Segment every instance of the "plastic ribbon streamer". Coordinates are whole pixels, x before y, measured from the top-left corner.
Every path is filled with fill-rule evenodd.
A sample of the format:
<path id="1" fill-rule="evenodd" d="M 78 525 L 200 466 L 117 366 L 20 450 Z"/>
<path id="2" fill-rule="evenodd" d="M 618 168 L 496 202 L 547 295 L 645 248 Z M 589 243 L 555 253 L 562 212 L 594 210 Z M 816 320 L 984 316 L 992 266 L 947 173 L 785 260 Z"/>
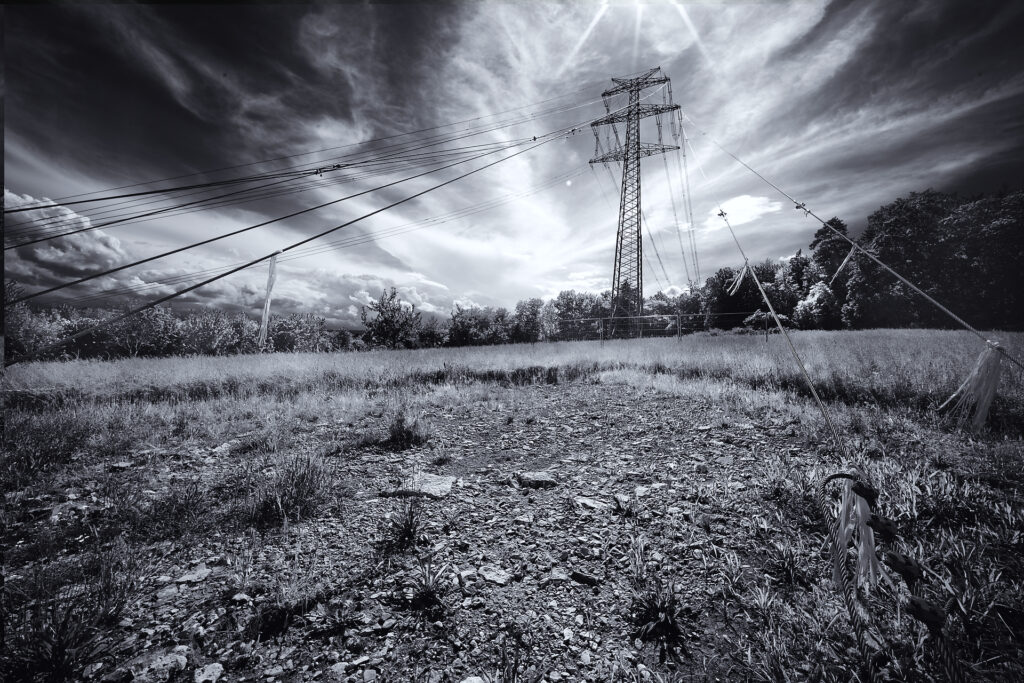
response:
<path id="1" fill-rule="evenodd" d="M 843 269 L 844 269 L 851 259 L 857 250 L 856 246 L 850 248 L 850 250 L 847 255 L 842 262 L 831 279 L 829 283 L 829 287 L 831 288 L 835 280 Z"/>
<path id="2" fill-rule="evenodd" d="M 272 289 L 274 285 L 276 277 L 276 266 L 277 252 L 270 258 L 269 265 L 269 270 L 266 293 L 257 345 L 262 350 L 266 343 L 268 332 Z"/>
<path id="3" fill-rule="evenodd" d="M 741 286 L 749 267 L 748 263 L 745 263 L 731 285 L 728 291 L 728 296 L 733 296 L 737 294 Z"/>
<path id="4" fill-rule="evenodd" d="M 950 406 L 951 413 L 960 427 L 970 419 L 972 431 L 978 432 L 983 428 L 992 402 L 999 384 L 1002 356 L 998 342 L 988 340 L 988 346 L 978 358 L 971 372 L 957 390 L 939 407 L 940 411 Z"/>

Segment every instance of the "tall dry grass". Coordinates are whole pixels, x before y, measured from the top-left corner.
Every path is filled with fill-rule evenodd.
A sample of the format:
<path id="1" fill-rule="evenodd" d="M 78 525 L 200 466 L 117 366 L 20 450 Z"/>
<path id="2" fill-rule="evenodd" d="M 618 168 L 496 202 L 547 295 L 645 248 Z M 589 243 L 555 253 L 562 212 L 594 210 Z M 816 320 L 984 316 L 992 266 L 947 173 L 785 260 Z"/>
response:
<path id="1" fill-rule="evenodd" d="M 783 339 L 773 335 L 767 342 L 759 335 L 702 334 L 666 339 L 567 342 L 482 347 L 319 354 L 305 353 L 258 356 L 208 357 L 31 363 L 8 370 L 3 383 L 15 406 L 21 393 L 57 400 L 63 395 L 73 399 L 203 400 L 220 396 L 294 395 L 310 391 L 403 386 L 410 384 L 489 380 L 524 382 L 569 379 L 606 370 L 637 368 L 687 377 L 730 379 L 752 387 L 800 391 L 805 384 Z M 794 342 L 816 386 L 826 397 L 855 402 L 925 402 L 947 397 L 959 384 L 984 346 L 971 333 L 933 330 L 873 330 L 852 332 L 805 331 L 793 333 Z M 1024 401 L 1019 371 L 1006 363 L 1000 396 L 1015 403 Z M 992 333 L 1016 357 L 1024 356 L 1024 333 Z M 544 371 L 557 367 L 558 376 Z"/>

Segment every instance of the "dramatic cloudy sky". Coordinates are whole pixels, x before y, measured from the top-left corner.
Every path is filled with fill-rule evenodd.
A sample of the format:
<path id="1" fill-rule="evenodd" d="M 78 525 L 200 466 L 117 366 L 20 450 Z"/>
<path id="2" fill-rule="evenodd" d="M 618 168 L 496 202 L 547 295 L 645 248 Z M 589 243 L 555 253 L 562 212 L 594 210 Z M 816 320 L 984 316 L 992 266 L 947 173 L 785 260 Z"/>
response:
<path id="1" fill-rule="evenodd" d="M 343 247 L 280 263 L 274 311 L 310 311 L 345 326 L 357 319 L 357 307 L 391 284 L 423 309 L 445 312 L 455 303 L 510 306 L 523 297 L 550 297 L 563 289 L 599 291 L 611 285 L 619 168 L 587 165 L 595 146 L 587 121 L 604 113 L 600 96 L 610 79 L 660 65 L 672 81 L 674 99 L 701 129 L 823 216 L 839 215 L 857 230 L 872 210 L 910 191 L 932 187 L 970 193 L 1023 186 L 1024 4 L 1010 2 L 801 1 L 797 2 L 519 3 L 468 2 L 431 5 L 337 5 L 6 7 L 5 206 L 57 199 L 49 209 L 7 216 L 6 245 L 19 243 L 29 220 L 48 220 L 70 229 L 98 224 L 124 208 L 90 204 L 60 206 L 60 197 L 303 153 L 312 154 L 166 182 L 166 186 L 250 174 L 354 154 L 382 154 L 384 145 L 423 143 L 425 136 L 493 129 L 439 148 L 530 139 L 576 124 L 581 130 L 340 231 L 323 241 L 349 239 Z M 343 184 L 323 182 L 305 192 L 93 230 L 7 251 L 5 271 L 32 291 L 279 216 L 433 168 L 405 166 Z M 807 244 L 816 225 L 690 127 L 694 150 L 689 156 L 695 235 L 702 276 L 741 260 L 715 213 L 722 202 L 752 259 L 780 258 Z M 49 298 L 80 301 L 103 290 L 132 291 L 145 301 L 191 281 L 182 276 L 251 259 L 364 214 L 498 157 L 486 157 L 63 291 Z M 644 211 L 667 278 L 645 233 L 646 292 L 687 281 L 671 203 L 683 221 L 677 160 L 652 157 L 643 162 Z M 256 311 L 266 279 L 266 265 L 227 277 L 186 297 L 186 301 Z M 428 132 L 330 151 L 323 150 L 437 126 Z M 401 234 L 377 240 L 365 239 L 398 226 Z M 642 137 L 653 142 L 658 132 L 648 119 Z M 475 211 L 462 219 L 439 219 L 459 210 Z"/>

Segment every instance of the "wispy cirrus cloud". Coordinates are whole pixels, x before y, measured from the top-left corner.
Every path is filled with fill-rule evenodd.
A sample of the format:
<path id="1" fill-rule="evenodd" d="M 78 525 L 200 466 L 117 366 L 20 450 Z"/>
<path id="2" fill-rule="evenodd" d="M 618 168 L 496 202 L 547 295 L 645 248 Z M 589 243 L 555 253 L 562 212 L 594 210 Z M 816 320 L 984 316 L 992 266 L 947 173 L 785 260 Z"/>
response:
<path id="1" fill-rule="evenodd" d="M 321 149 L 458 121 L 476 121 L 438 130 L 461 132 L 475 124 L 521 120 L 452 145 L 528 139 L 567 125 L 581 131 L 355 225 L 337 234 L 372 238 L 377 232 L 525 191 L 564 171 L 585 170 L 571 185 L 556 185 L 474 214 L 377 241 L 364 241 L 281 264 L 280 310 L 320 312 L 341 325 L 357 321 L 358 306 L 393 285 L 427 311 L 463 300 L 498 306 L 568 288 L 599 291 L 609 285 L 618 198 L 618 168 L 587 170 L 594 143 L 587 122 L 605 112 L 600 96 L 611 80 L 659 64 L 672 79 L 674 98 L 707 135 L 687 126 L 694 147 L 687 152 L 702 274 L 737 260 L 735 246 L 716 215 L 721 201 L 751 258 L 777 258 L 807 244 L 815 225 L 710 142 L 712 138 L 823 215 L 840 215 L 856 230 L 872 210 L 906 192 L 932 187 L 970 192 L 1024 184 L 1020 112 L 1024 105 L 1020 33 L 1024 8 L 1005 2 L 985 11 L 951 0 L 918 4 L 826 0 L 800 3 L 650 3 L 641 10 L 627 3 L 458 3 L 410 7 L 375 4 L 215 6 L 13 6 L 5 13 L 7 46 L 6 183 L 13 193 L 58 199 L 69 194 Z M 49 268 L 62 258 L 82 273 L 255 223 L 402 176 L 396 173 L 357 182 L 94 233 L 36 251 L 14 250 L 8 260 L 30 287 L 56 282 L 67 276 Z M 451 178 L 458 168 L 361 197 L 154 264 L 103 286 L 152 285 L 145 293 L 173 291 L 155 281 L 256 257 Z M 689 228 L 675 159 L 643 161 L 645 247 L 653 263 L 655 244 L 673 285 L 686 280 L 675 227 Z M 254 268 L 194 294 L 190 301 L 245 310 L 259 303 L 266 271 Z M 260 169 L 343 154 L 341 149 L 246 168 Z M 654 141 L 657 131 L 648 119 L 641 137 Z"/>

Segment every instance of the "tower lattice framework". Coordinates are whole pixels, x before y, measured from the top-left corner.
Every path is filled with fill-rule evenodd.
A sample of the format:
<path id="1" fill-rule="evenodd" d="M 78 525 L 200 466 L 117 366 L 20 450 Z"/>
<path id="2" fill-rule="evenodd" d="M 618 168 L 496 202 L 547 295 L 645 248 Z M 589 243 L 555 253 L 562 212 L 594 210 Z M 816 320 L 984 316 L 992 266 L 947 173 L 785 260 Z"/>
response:
<path id="1" fill-rule="evenodd" d="M 640 316 L 643 310 L 643 258 L 641 232 L 641 158 L 677 149 L 677 146 L 640 142 L 640 119 L 680 109 L 679 104 L 641 104 L 641 94 L 645 89 L 670 82 L 658 66 L 639 76 L 632 78 L 611 78 L 614 86 L 602 92 L 607 110 L 609 97 L 624 93 L 628 94 L 628 105 L 591 123 L 592 128 L 626 122 L 625 143 L 590 160 L 590 164 L 622 161 L 622 177 L 612 287 L 612 317 Z M 620 140 L 616 129 L 616 141 Z"/>

